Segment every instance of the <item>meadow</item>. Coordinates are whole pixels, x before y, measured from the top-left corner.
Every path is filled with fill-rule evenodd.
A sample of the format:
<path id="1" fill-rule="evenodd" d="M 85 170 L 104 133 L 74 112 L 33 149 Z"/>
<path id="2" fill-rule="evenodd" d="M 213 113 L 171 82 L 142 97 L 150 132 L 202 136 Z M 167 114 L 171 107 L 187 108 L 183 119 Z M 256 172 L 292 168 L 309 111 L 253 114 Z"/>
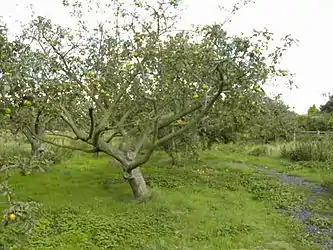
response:
<path id="1" fill-rule="evenodd" d="M 144 175 L 153 195 L 149 201 L 139 203 L 134 201 L 128 184 L 122 178 L 120 170 L 112 165 L 106 154 L 95 157 L 89 154 L 53 150 L 60 156 L 44 172 L 32 170 L 24 176 L 18 171 L 14 171 L 10 179 L 10 184 L 15 192 L 15 200 L 26 201 L 37 201 L 43 204 L 42 212 L 36 219 L 36 223 L 30 233 L 22 234 L 18 222 L 1 228 L 0 241 L 4 249 L 236 249 L 332 249 L 333 232 L 333 181 L 332 170 L 328 163 L 311 161 L 293 162 L 280 154 L 288 150 L 278 145 L 265 146 L 241 145 L 216 145 L 212 150 L 200 152 L 200 161 L 197 163 L 189 161 L 182 167 L 172 166 L 167 154 L 162 151 L 156 152 L 151 161 L 142 168 Z M 30 149 L 24 143 L 19 145 L 14 142 L 2 142 L 2 155 L 8 154 L 21 155 Z"/>

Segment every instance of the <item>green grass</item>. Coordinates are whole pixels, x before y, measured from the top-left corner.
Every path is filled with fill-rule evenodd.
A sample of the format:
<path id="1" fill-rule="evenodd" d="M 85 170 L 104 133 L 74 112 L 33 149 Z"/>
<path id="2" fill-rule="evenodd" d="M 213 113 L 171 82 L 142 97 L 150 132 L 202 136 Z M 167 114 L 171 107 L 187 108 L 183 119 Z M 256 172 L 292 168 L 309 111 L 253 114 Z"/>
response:
<path id="1" fill-rule="evenodd" d="M 153 192 L 152 200 L 142 203 L 133 203 L 131 191 L 128 184 L 120 182 L 121 176 L 120 170 L 110 165 L 110 161 L 105 155 L 95 159 L 90 155 L 79 154 L 64 162 L 53 167 L 50 173 L 36 173 L 23 177 L 15 173 L 11 180 L 18 200 L 36 199 L 44 204 L 45 212 L 36 225 L 31 234 L 20 241 L 28 249 L 234 249 L 310 249 L 308 237 L 302 233 L 300 225 L 286 216 L 276 212 L 276 208 L 283 208 L 289 205 L 302 206 L 306 191 L 298 188 L 281 185 L 274 179 L 258 173 L 247 167 L 241 167 L 227 163 L 235 161 L 275 168 L 281 170 L 286 169 L 286 162 L 275 157 L 256 157 L 225 150 L 213 150 L 201 154 L 202 162 L 196 166 L 190 162 L 184 167 L 172 167 L 164 154 L 157 153 L 150 162 L 143 168 L 143 172 Z M 325 173 L 323 169 L 317 171 L 317 175 L 303 169 L 297 172 L 307 178 L 317 180 L 320 172 Z M 19 245 L 19 240 L 12 237 L 15 233 L 9 229 L 5 233 L 13 244 Z M 296 173 L 295 169 L 287 171 Z"/>

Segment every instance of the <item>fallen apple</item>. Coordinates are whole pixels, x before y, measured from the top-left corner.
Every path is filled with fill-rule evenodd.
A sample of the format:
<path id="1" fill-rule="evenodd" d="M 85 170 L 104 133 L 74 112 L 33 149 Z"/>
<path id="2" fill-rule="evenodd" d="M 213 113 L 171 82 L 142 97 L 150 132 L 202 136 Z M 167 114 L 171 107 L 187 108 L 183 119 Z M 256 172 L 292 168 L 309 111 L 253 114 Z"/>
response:
<path id="1" fill-rule="evenodd" d="M 8 216 L 9 220 L 14 221 L 16 217 L 17 216 L 13 213 L 12 213 Z"/>

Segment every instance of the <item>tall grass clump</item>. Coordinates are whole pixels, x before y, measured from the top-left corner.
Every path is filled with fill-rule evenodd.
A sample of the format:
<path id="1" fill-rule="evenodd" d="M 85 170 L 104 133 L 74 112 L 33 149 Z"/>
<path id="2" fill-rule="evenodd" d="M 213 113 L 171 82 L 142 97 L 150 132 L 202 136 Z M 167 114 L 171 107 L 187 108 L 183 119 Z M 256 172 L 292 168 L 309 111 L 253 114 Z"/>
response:
<path id="1" fill-rule="evenodd" d="M 254 156 L 271 156 L 273 152 L 273 151 L 272 147 L 270 147 L 267 145 L 260 145 L 262 146 L 258 146 L 250 149 L 248 153 L 249 155 Z"/>
<path id="2" fill-rule="evenodd" d="M 328 161 L 333 160 L 333 146 L 332 144 L 329 140 L 325 139 L 324 140 L 308 141 L 303 141 L 295 143 L 294 145 L 289 147 L 285 146 L 284 145 L 281 149 L 281 156 L 290 160 L 295 161 L 315 161 L 324 162 Z"/>

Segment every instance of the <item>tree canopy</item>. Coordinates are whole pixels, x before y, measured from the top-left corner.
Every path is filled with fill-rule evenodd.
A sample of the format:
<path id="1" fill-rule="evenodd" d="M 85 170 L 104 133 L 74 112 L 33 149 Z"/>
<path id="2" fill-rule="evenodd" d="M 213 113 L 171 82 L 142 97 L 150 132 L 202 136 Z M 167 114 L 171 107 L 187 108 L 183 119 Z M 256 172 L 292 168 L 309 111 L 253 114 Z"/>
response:
<path id="1" fill-rule="evenodd" d="M 64 0 L 64 5 L 74 8 L 72 14 L 78 19 L 78 29 L 71 29 L 54 23 L 46 17 L 38 16 L 26 26 L 21 36 L 14 43 L 4 39 L 2 49 L 8 50 L 8 55 L 1 59 L 7 62 L 1 68 L 3 88 L 2 101 L 7 119 L 10 111 L 11 121 L 36 140 L 89 153 L 104 152 L 118 162 L 131 186 L 135 197 L 140 198 L 149 194 L 139 167 L 147 162 L 155 150 L 174 138 L 184 135 L 209 116 L 213 105 L 218 112 L 218 117 L 224 116 L 225 110 L 230 110 L 227 115 L 232 121 L 244 119 L 262 98 L 261 88 L 273 77 L 289 77 L 288 72 L 279 68 L 279 62 L 284 53 L 295 41 L 290 35 L 285 36 L 276 48 L 272 47 L 273 35 L 268 30 L 258 31 L 254 30 L 251 36 L 229 36 L 223 24 L 199 26 L 190 31 L 175 31 L 177 19 L 181 12 L 178 1 L 163 1 L 153 4 L 135 1 L 130 9 L 117 0 L 106 6 L 99 6 L 100 10 L 114 12 L 114 19 L 101 23 L 95 29 L 89 30 L 82 18 L 83 3 L 70 4 Z M 53 135 L 65 137 L 73 142 L 71 145 L 61 145 L 56 142 L 43 137 L 38 131 L 42 114 L 44 119 L 43 128 L 51 121 L 67 128 L 67 134 L 59 134 L 51 128 Z M 175 129 L 166 129 L 181 120 L 187 121 Z M 230 116 L 235 108 L 243 111 L 242 115 Z M 230 121 L 224 120 L 219 126 L 227 128 Z M 158 136 L 162 130 L 167 131 L 163 136 Z"/>
<path id="2" fill-rule="evenodd" d="M 323 105 L 320 106 L 320 111 L 324 113 L 333 113 L 333 96 L 331 96 L 333 95 L 329 96 L 329 100 Z"/>

